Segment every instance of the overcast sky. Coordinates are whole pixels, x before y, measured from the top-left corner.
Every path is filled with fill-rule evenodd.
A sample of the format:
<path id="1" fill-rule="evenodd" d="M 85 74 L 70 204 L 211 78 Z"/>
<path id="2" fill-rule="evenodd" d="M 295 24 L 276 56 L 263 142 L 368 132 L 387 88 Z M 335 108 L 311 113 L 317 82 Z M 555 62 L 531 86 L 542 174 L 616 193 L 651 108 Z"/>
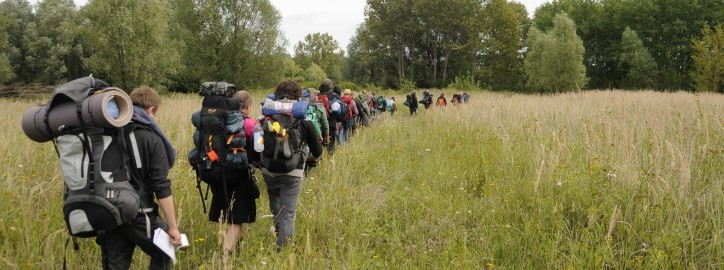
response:
<path id="1" fill-rule="evenodd" d="M 287 51 L 292 54 L 294 45 L 303 40 L 306 35 L 312 33 L 328 33 L 333 36 L 340 46 L 345 52 L 350 39 L 355 33 L 356 27 L 364 21 L 364 8 L 367 0 L 269 0 L 280 11 L 282 18 L 281 28 L 288 40 Z M 537 7 L 550 0 L 514 0 L 525 5 L 529 14 L 533 13 Z M 77 5 L 84 5 L 88 0 L 74 0 Z M 31 4 L 38 0 L 30 0 Z"/>

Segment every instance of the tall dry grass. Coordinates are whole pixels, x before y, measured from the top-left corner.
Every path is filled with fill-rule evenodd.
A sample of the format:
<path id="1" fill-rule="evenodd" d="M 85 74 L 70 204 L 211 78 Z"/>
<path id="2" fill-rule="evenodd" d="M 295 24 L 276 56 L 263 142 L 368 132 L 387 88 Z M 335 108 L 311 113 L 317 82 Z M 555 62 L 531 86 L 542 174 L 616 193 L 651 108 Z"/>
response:
<path id="1" fill-rule="evenodd" d="M 219 255 L 223 226 L 205 221 L 194 177 L 185 160 L 187 151 L 192 148 L 190 114 L 201 105 L 198 96 L 177 95 L 166 97 L 157 118 L 180 154 L 171 175 L 181 229 L 192 239 L 192 246 L 180 253 L 178 269 L 260 268 L 265 269 L 366 269 L 371 268 L 436 269 L 440 268 L 567 269 L 613 268 L 620 269 L 722 269 L 724 245 L 722 238 L 724 214 L 724 96 L 709 94 L 598 91 L 548 96 L 495 93 L 473 93 L 470 104 L 443 110 L 431 109 L 411 118 L 403 105 L 394 117 L 380 116 L 371 127 L 363 128 L 333 156 L 325 156 L 323 162 L 305 179 L 298 209 L 295 244 L 276 255 L 265 193 L 258 201 L 259 220 L 245 227 L 244 237 L 231 261 L 223 263 Z M 2 177 L 0 183 L 0 269 L 55 269 L 62 264 L 66 234 L 61 215 L 62 182 L 53 145 L 30 142 L 18 127 L 21 113 L 36 101 L 1 100 L 0 111 L 7 116 L 0 121 Z M 80 252 L 66 252 L 72 269 L 98 269 L 101 263 L 98 248 L 91 240 L 82 240 Z M 149 259 L 137 251 L 132 268 L 144 269 Z"/>

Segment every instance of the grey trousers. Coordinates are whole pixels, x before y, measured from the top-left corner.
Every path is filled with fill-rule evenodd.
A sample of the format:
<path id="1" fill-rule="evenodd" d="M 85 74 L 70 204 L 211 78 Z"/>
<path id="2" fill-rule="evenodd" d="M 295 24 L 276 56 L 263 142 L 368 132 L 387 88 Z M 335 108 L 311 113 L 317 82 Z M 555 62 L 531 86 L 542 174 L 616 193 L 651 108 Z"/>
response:
<path id="1" fill-rule="evenodd" d="M 293 239 L 294 235 L 296 208 L 301 188 L 302 177 L 283 175 L 273 177 L 265 174 L 263 175 L 267 188 L 271 212 L 274 216 L 275 228 L 277 232 L 277 238 L 276 243 L 278 247 L 284 246 Z"/>

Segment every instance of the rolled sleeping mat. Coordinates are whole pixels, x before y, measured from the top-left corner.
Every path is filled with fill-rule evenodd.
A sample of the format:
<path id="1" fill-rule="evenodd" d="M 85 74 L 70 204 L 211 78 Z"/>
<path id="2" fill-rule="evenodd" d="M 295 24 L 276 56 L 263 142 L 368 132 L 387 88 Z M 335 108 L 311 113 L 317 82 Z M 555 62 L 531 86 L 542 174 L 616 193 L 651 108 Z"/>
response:
<path id="1" fill-rule="evenodd" d="M 275 101 L 267 98 L 264 102 L 262 108 L 262 114 L 269 116 L 277 114 L 283 114 L 290 115 L 294 118 L 301 119 L 305 119 L 307 110 L 308 102 L 304 101 L 300 101 L 291 103 L 281 102 Z"/>
<path id="2" fill-rule="evenodd" d="M 69 129 L 81 127 L 81 123 L 78 117 L 76 104 L 71 100 L 67 100 L 57 104 L 53 104 L 48 114 L 48 104 L 40 105 L 27 110 L 23 113 L 21 123 L 24 132 L 28 138 L 37 142 L 46 142 L 59 135 L 64 131 Z M 115 128 L 123 126 L 129 123 L 133 114 L 133 106 L 130 97 L 123 91 L 117 88 L 107 88 L 106 90 L 90 96 L 83 100 L 81 108 L 82 113 L 83 123 L 88 127 Z M 46 115 L 48 124 L 46 125 Z"/>

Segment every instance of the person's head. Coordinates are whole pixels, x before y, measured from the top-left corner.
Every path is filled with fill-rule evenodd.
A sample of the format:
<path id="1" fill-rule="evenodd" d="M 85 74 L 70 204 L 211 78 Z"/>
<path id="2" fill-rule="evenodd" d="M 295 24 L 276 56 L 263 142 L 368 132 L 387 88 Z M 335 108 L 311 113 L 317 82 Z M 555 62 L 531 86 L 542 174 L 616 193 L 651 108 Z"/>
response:
<path id="1" fill-rule="evenodd" d="M 141 108 L 147 112 L 150 116 L 155 117 L 158 110 L 161 104 L 161 99 L 159 94 L 152 88 L 148 86 L 144 85 L 136 88 L 130 93 L 130 97 L 133 105 Z"/>
<path id="2" fill-rule="evenodd" d="M 253 102 L 251 94 L 247 91 L 241 90 L 242 91 L 238 91 L 235 93 L 235 97 L 239 99 L 241 103 L 241 107 L 240 110 L 247 112 L 252 102 Z"/>
<path id="3" fill-rule="evenodd" d="M 302 89 L 300 85 L 296 82 L 292 80 L 287 80 L 279 83 L 276 88 L 275 93 L 274 93 L 278 101 L 279 100 L 287 99 L 294 100 L 298 100 L 301 96 Z"/>
<path id="4" fill-rule="evenodd" d="M 333 87 L 333 83 L 331 79 L 324 79 L 322 83 L 322 84 L 327 86 L 331 89 Z"/>
<path id="5" fill-rule="evenodd" d="M 391 100 L 394 101 L 395 99 L 395 97 L 391 97 Z"/>
<path id="6" fill-rule="evenodd" d="M 444 93 L 442 93 L 441 92 L 440 97 L 444 97 Z"/>
<path id="7" fill-rule="evenodd" d="M 351 98 L 352 94 L 352 90 L 350 89 L 345 89 L 343 93 L 344 93 L 344 96 L 350 96 Z"/>

